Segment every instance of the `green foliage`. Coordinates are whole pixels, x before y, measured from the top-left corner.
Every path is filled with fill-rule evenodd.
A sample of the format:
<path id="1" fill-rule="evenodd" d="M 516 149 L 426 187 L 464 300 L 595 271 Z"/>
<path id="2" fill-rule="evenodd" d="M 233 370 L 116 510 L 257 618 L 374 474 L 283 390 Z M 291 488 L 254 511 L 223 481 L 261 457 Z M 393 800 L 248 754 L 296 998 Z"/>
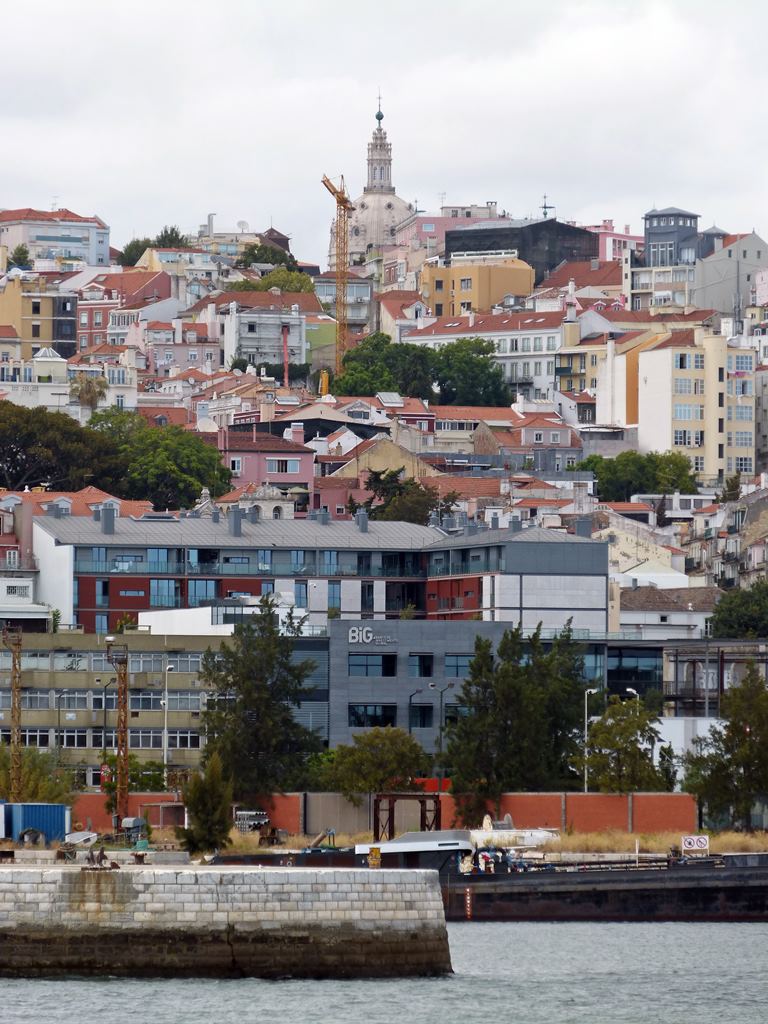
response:
<path id="1" fill-rule="evenodd" d="M 232 283 L 232 290 L 245 291 L 265 292 L 277 287 L 283 293 L 314 293 L 314 283 L 308 275 L 298 271 L 279 266 L 258 280 L 237 281 Z"/>
<path id="2" fill-rule="evenodd" d="M 445 514 L 449 514 L 459 497 L 454 491 L 441 498 L 436 488 L 422 485 L 412 478 L 403 478 L 404 466 L 394 470 L 369 470 L 366 486 L 373 494 L 359 507 L 351 497 L 348 507 L 352 515 L 359 508 L 364 508 L 372 520 L 408 522 L 421 525 L 427 525 L 431 513 L 439 509 Z"/>
<path id="3" fill-rule="evenodd" d="M 335 750 L 324 749 L 311 754 L 305 759 L 304 774 L 298 781 L 300 790 L 311 792 L 324 792 L 331 791 L 333 787 L 332 772 L 336 754 Z"/>
<path id="4" fill-rule="evenodd" d="M 591 471 L 595 474 L 599 498 L 603 501 L 628 501 L 633 493 L 697 493 L 698 488 L 691 467 L 690 461 L 685 455 L 670 451 L 663 453 L 653 452 L 643 455 L 635 451 L 624 451 L 613 459 L 593 454 L 576 466 L 578 470 Z"/>
<path id="5" fill-rule="evenodd" d="M 711 635 L 716 638 L 751 639 L 761 639 L 768 635 L 768 579 L 758 579 L 747 589 L 734 589 L 724 593 L 718 602 L 710 619 Z"/>
<path id="6" fill-rule="evenodd" d="M 590 725 L 588 736 L 588 751 L 586 759 L 590 788 L 609 793 L 627 793 L 637 791 L 663 791 L 674 787 L 673 766 L 667 757 L 666 774 L 658 771 L 654 765 L 653 750 L 661 737 L 655 725 L 658 717 L 637 699 L 623 700 L 614 694 L 600 719 Z M 584 767 L 584 756 L 582 751 L 574 760 L 581 772 Z"/>
<path id="7" fill-rule="evenodd" d="M 229 370 L 239 370 L 243 372 L 247 371 L 249 364 L 248 360 L 244 357 L 233 356 L 230 362 Z"/>
<path id="8" fill-rule="evenodd" d="M 190 248 L 190 241 L 188 237 L 182 234 L 177 226 L 173 226 L 165 225 L 155 238 L 152 244 L 154 248 L 179 249 L 186 249 Z"/>
<path id="9" fill-rule="evenodd" d="M 229 845 L 232 816 L 233 786 L 230 780 L 225 779 L 221 759 L 215 752 L 208 758 L 204 773 L 194 774 L 182 791 L 189 821 L 189 828 L 176 828 L 176 835 L 183 849 L 192 855 L 213 851 Z"/>
<path id="10" fill-rule="evenodd" d="M 732 824 L 738 824 L 749 832 L 752 827 L 752 808 L 757 800 L 768 797 L 768 690 L 754 663 L 750 663 L 742 683 L 726 691 L 721 700 L 721 716 L 725 724 L 712 726 L 708 736 L 694 739 L 694 750 L 683 757 L 685 775 L 683 787 L 705 804 L 711 815 L 729 814 Z"/>
<path id="11" fill-rule="evenodd" d="M 510 404 L 510 390 L 503 377 L 503 371 L 493 357 L 495 350 L 494 343 L 479 337 L 463 338 L 444 346 L 434 353 L 433 373 L 439 392 L 440 404 L 499 406 Z"/>
<path id="12" fill-rule="evenodd" d="M 419 789 L 413 778 L 422 776 L 430 770 L 430 760 L 419 743 L 403 729 L 390 727 L 374 727 L 362 734 L 353 736 L 353 745 L 338 745 L 328 775 L 332 788 L 340 792 L 352 803 L 358 806 L 361 802 L 361 795 L 396 790 L 401 792 Z"/>
<path id="13" fill-rule="evenodd" d="M 103 376 L 93 377 L 81 371 L 75 376 L 70 385 L 70 397 L 84 407 L 94 412 L 100 401 L 106 397 L 108 390 L 108 381 Z"/>
<path id="14" fill-rule="evenodd" d="M 733 476 L 726 478 L 723 490 L 716 500 L 720 503 L 739 501 L 741 495 L 741 490 L 740 473 L 736 472 Z"/>
<path id="15" fill-rule="evenodd" d="M 0 487 L 15 490 L 47 484 L 56 490 L 76 490 L 89 484 L 110 490 L 121 474 L 119 457 L 110 438 L 83 427 L 65 413 L 49 412 L 43 407 L 27 409 L 7 401 L 0 401 Z"/>
<path id="16" fill-rule="evenodd" d="M 66 804 L 70 803 L 76 786 L 74 775 L 70 770 L 62 768 L 57 765 L 56 755 L 52 752 L 44 752 L 32 747 L 25 747 L 22 751 L 22 783 L 21 798 L 23 802 L 59 803 Z M 10 774 L 11 754 L 9 745 L 4 743 L 0 745 L 0 800 L 10 801 Z"/>
<path id="17" fill-rule="evenodd" d="M 293 255 L 278 247 L 261 244 L 252 244 L 245 247 L 241 256 L 237 261 L 236 266 L 248 268 L 251 264 L 265 264 L 277 266 L 281 265 L 286 267 L 289 271 L 298 271 L 298 263 Z"/>
<path id="18" fill-rule="evenodd" d="M 293 780 L 304 773 L 307 756 L 321 748 L 320 738 L 296 722 L 291 709 L 305 694 L 304 685 L 314 666 L 311 661 L 296 661 L 293 657 L 295 640 L 302 625 L 289 617 L 280 628 L 274 601 L 268 596 L 261 599 L 259 612 L 235 627 L 231 643 L 222 643 L 218 652 L 206 651 L 200 675 L 210 693 L 204 719 L 207 736 L 205 760 L 218 751 L 226 775 L 232 779 L 237 799 L 262 800 L 290 785 Z"/>
<path id="19" fill-rule="evenodd" d="M 137 262 L 147 249 L 153 247 L 153 240 L 147 237 L 131 239 L 124 247 L 119 257 L 119 263 L 125 267 L 135 266 Z"/>
<path id="20" fill-rule="evenodd" d="M 542 642 L 539 629 L 527 640 L 519 627 L 504 632 L 495 656 L 490 641 L 478 636 L 468 676 L 456 701 L 464 712 L 446 726 L 448 767 L 461 818 L 468 823 L 478 822 L 491 804 L 498 815 L 501 795 L 507 791 L 543 791 L 573 788 L 575 777 L 568 769 L 578 750 L 578 738 L 583 709 L 583 664 L 579 649 L 572 637 L 570 623 L 548 647 Z"/>
<path id="21" fill-rule="evenodd" d="M 16 246 L 8 256 L 8 269 L 16 268 L 23 269 L 28 269 L 31 265 L 30 253 L 28 247 L 22 243 Z"/>
<path id="22" fill-rule="evenodd" d="M 311 375 L 311 365 L 308 363 L 289 363 L 289 383 L 306 382 Z M 277 381 L 282 382 L 284 375 L 284 367 L 282 363 L 267 363 L 263 364 L 265 373 L 269 377 L 273 377 Z"/>
<path id="23" fill-rule="evenodd" d="M 152 760 L 143 761 L 133 754 L 129 754 L 128 767 L 128 787 L 130 792 L 152 793 L 165 791 L 165 769 L 162 761 Z M 117 757 L 113 754 L 109 754 L 101 761 L 108 766 L 108 773 L 102 783 L 102 787 L 107 797 L 105 806 L 109 813 L 114 813 L 116 806 L 117 772 Z"/>
<path id="24" fill-rule="evenodd" d="M 109 436 L 116 445 L 123 467 L 121 477 L 114 490 L 119 497 L 150 500 L 157 509 L 189 507 L 196 501 L 203 486 L 208 487 L 214 497 L 224 494 L 230 485 L 231 473 L 222 465 L 218 450 L 199 436 L 178 426 L 150 427 L 139 414 L 123 410 L 112 409 L 94 414 L 89 425 L 96 434 Z"/>

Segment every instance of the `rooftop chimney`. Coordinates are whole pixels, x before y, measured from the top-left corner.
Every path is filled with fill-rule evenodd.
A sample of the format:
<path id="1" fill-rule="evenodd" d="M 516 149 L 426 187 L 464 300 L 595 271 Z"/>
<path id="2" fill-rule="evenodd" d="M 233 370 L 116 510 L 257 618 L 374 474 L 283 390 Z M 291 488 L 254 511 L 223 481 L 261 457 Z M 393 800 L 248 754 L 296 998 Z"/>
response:
<path id="1" fill-rule="evenodd" d="M 591 538 L 592 534 L 592 522 L 591 517 L 586 516 L 584 517 L 580 517 L 575 520 L 575 535 L 580 537 Z"/>
<path id="2" fill-rule="evenodd" d="M 115 534 L 115 509 L 106 505 L 102 510 L 101 521 L 103 534 Z"/>
<path id="3" fill-rule="evenodd" d="M 321 509 L 318 513 L 317 518 L 317 522 L 323 525 L 327 525 L 330 521 L 330 517 L 329 513 L 327 509 Z"/>
<path id="4" fill-rule="evenodd" d="M 228 515 L 229 531 L 232 536 L 238 537 L 242 535 L 242 513 L 240 507 L 232 505 L 229 510 Z"/>
<path id="5" fill-rule="evenodd" d="M 292 441 L 299 444 L 304 444 L 304 426 L 303 422 L 292 422 L 290 426 L 291 440 Z"/>
<path id="6" fill-rule="evenodd" d="M 495 530 L 499 528 L 499 519 L 498 515 L 492 515 L 491 520 L 491 529 Z"/>
<path id="7" fill-rule="evenodd" d="M 356 514 L 357 527 L 361 533 L 368 533 L 368 525 L 369 519 L 367 511 L 363 509 L 359 509 Z"/>
<path id="8" fill-rule="evenodd" d="M 211 518 L 212 523 L 219 523 L 220 519 L 220 512 L 218 508 L 214 507 L 212 511 Z"/>
<path id="9" fill-rule="evenodd" d="M 508 528 L 511 532 L 516 533 L 522 531 L 522 519 L 518 516 L 511 516 L 508 522 Z"/>
<path id="10" fill-rule="evenodd" d="M 101 509 L 97 507 L 93 509 L 93 521 L 100 522 L 101 518 Z"/>
<path id="11" fill-rule="evenodd" d="M 251 505 L 247 512 L 246 517 L 248 522 L 252 524 L 258 523 L 259 519 L 259 508 L 255 505 Z"/>

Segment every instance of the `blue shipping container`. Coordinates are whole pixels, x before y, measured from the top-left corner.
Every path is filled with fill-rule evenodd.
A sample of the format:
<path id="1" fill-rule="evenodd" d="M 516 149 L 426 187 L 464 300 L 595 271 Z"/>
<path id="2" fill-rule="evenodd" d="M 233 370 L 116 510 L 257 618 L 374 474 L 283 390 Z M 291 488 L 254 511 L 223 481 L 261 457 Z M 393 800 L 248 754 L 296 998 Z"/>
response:
<path id="1" fill-rule="evenodd" d="M 64 840 L 65 835 L 71 830 L 71 808 L 61 804 L 31 803 L 5 804 L 5 835 L 18 843 L 21 833 L 31 828 L 39 831 L 44 837 L 46 843 Z"/>

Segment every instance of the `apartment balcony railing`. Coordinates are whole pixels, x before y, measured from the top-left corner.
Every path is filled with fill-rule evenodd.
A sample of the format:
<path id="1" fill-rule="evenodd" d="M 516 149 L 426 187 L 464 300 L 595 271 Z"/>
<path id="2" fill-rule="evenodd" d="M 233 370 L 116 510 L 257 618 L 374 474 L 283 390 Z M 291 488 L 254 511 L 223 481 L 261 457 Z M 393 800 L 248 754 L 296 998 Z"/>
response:
<path id="1" fill-rule="evenodd" d="M 487 561 L 489 560 L 481 560 L 467 563 L 453 563 L 446 565 L 433 565 L 428 572 L 428 576 L 445 576 L 464 575 L 487 572 L 505 572 L 503 564 Z"/>
<path id="2" fill-rule="evenodd" d="M 222 576 L 227 577 L 340 577 L 379 578 L 425 578 L 428 572 L 423 567 L 404 565 L 405 566 L 367 567 L 363 572 L 359 567 L 334 564 L 323 564 L 319 566 L 303 563 L 260 562 L 255 559 L 245 563 L 211 562 L 200 563 L 168 562 L 159 563 L 135 561 L 128 562 L 98 561 L 79 559 L 75 561 L 75 574 L 194 577 Z"/>

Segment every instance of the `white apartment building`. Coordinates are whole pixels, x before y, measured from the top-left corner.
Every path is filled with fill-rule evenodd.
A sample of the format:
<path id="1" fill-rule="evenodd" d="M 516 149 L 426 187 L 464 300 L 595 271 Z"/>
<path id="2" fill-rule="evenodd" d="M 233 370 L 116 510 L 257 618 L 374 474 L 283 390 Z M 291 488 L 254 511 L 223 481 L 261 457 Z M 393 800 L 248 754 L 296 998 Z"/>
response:
<path id="1" fill-rule="evenodd" d="M 522 313 L 467 314 L 462 316 L 437 318 L 432 324 L 403 333 L 400 340 L 407 343 L 425 345 L 435 350 L 460 338 L 478 337 L 494 342 L 495 358 L 503 370 L 505 380 L 516 389 L 520 398 L 552 400 L 555 392 L 555 356 L 563 344 L 565 332 L 571 332 L 578 338 L 579 327 L 577 323 L 566 323 L 562 311 L 543 313 L 528 311 Z"/>

